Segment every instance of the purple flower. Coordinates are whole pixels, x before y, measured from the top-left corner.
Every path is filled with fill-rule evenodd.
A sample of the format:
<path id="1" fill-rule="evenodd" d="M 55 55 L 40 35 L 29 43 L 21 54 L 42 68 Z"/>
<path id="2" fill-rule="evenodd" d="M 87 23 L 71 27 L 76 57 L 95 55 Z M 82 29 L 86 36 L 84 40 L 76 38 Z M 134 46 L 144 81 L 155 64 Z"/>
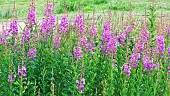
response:
<path id="1" fill-rule="evenodd" d="M 79 34 L 84 33 L 86 33 L 86 25 L 83 24 L 79 26 L 79 31 L 78 29 L 79 33 Z"/>
<path id="2" fill-rule="evenodd" d="M 127 63 L 123 64 L 123 69 L 121 73 L 123 74 L 123 73 L 127 72 L 126 76 L 129 77 L 130 77 L 131 70 L 130 72 L 131 68 L 130 64 L 125 64 Z"/>
<path id="3" fill-rule="evenodd" d="M 16 20 L 12 20 L 10 23 L 10 29 L 7 31 L 13 35 L 18 35 L 18 24 Z"/>
<path id="4" fill-rule="evenodd" d="M 21 69 L 19 65 L 18 67 L 18 71 L 19 77 L 21 73 L 22 76 L 26 76 L 26 67 L 24 66 L 21 67 Z"/>
<path id="5" fill-rule="evenodd" d="M 86 33 L 86 25 L 84 23 L 83 16 L 81 15 L 79 16 L 77 16 L 75 17 L 74 26 L 73 28 L 76 29 L 78 29 L 79 34 Z"/>
<path id="6" fill-rule="evenodd" d="M 138 37 L 134 47 L 133 52 L 135 53 L 140 52 L 138 53 L 143 53 L 144 50 L 146 50 L 145 46 L 146 48 L 148 41 L 148 38 L 149 34 L 148 36 L 149 31 L 147 30 L 141 30 L 141 32 L 140 30 L 141 34 L 139 38 Z"/>
<path id="7" fill-rule="evenodd" d="M 45 9 L 44 12 L 44 16 L 48 16 L 47 17 L 52 14 L 53 7 L 52 4 L 47 4 Z"/>
<path id="8" fill-rule="evenodd" d="M 76 80 L 77 85 L 76 88 L 79 89 L 80 89 L 80 93 L 83 93 L 84 91 L 85 79 L 83 78 L 79 79 L 81 80 Z"/>
<path id="9" fill-rule="evenodd" d="M 102 44 L 101 46 L 101 51 L 104 52 L 105 50 L 105 48 Z"/>
<path id="10" fill-rule="evenodd" d="M 36 49 L 30 49 L 28 53 L 28 57 L 32 57 L 30 56 L 36 57 Z"/>
<path id="11" fill-rule="evenodd" d="M 154 64 L 152 60 L 152 58 L 150 58 L 146 56 L 147 57 L 144 57 L 142 61 L 143 61 L 144 66 L 144 70 L 151 71 L 152 71 L 154 67 L 157 68 L 158 66 L 158 64 Z"/>
<path id="12" fill-rule="evenodd" d="M 122 46 L 125 46 L 126 34 L 122 33 L 123 34 L 120 34 L 116 37 L 120 40 L 119 41 Z"/>
<path id="13" fill-rule="evenodd" d="M 8 75 L 8 82 L 14 82 L 14 80 L 12 76 L 10 75 Z"/>
<path id="14" fill-rule="evenodd" d="M 46 16 L 46 17 L 42 19 L 42 23 L 40 29 L 40 33 L 42 37 L 43 35 L 43 40 L 48 41 L 48 35 L 49 37 L 52 33 L 52 30 L 56 28 L 55 22 L 56 24 L 56 20 L 55 16 L 52 15 L 52 4 L 48 4 L 46 7 L 45 11 L 44 16 Z"/>
<path id="15" fill-rule="evenodd" d="M 117 37 L 115 35 L 114 37 L 109 39 L 111 40 L 107 43 L 106 44 L 106 55 L 109 55 L 111 53 L 115 54 L 117 50 Z"/>
<path id="16" fill-rule="evenodd" d="M 165 41 L 164 43 L 165 40 L 163 35 L 159 35 L 161 36 L 157 36 L 156 39 L 154 50 L 156 54 L 161 54 L 163 56 L 164 55 L 165 47 Z"/>
<path id="17" fill-rule="evenodd" d="M 134 28 L 134 26 L 132 25 L 129 26 L 128 25 L 125 31 L 128 32 L 132 32 Z"/>
<path id="18" fill-rule="evenodd" d="M 24 32 L 22 34 L 22 42 L 27 41 L 25 42 L 29 42 L 30 38 L 30 28 L 29 28 Z"/>
<path id="19" fill-rule="evenodd" d="M 94 48 L 95 43 L 94 45 L 94 40 L 91 40 L 89 44 L 89 50 L 93 51 L 94 52 L 95 51 Z"/>
<path id="20" fill-rule="evenodd" d="M 4 47 L 7 43 L 6 36 L 5 37 L 2 33 L 2 37 L 0 39 L 0 44 L 4 45 Z"/>
<path id="21" fill-rule="evenodd" d="M 84 34 L 84 36 L 79 38 L 79 42 L 78 43 L 80 46 L 85 48 L 87 52 L 91 50 L 92 51 L 94 51 L 94 40 L 91 40 L 89 43 L 87 38 Z"/>
<path id="22" fill-rule="evenodd" d="M 79 16 L 77 16 L 75 17 L 74 26 L 73 28 L 76 29 L 76 28 L 80 28 L 81 24 L 82 26 L 84 21 L 83 20 L 83 16 L 81 15 Z"/>
<path id="23" fill-rule="evenodd" d="M 80 47 L 74 47 L 74 58 L 82 58 L 82 48 Z"/>
<path id="24" fill-rule="evenodd" d="M 31 5 L 28 11 L 27 19 L 28 21 L 27 22 L 27 26 L 31 27 L 36 24 L 36 16 L 35 3 L 33 0 L 31 3 Z"/>
<path id="25" fill-rule="evenodd" d="M 140 58 L 141 58 L 140 53 L 135 53 L 131 55 L 130 54 L 130 59 L 129 63 L 133 65 L 131 66 L 137 67 L 139 57 Z"/>
<path id="26" fill-rule="evenodd" d="M 66 34 L 69 30 L 69 24 L 68 17 L 63 17 L 61 20 L 59 31 L 64 34 Z"/>
<path id="27" fill-rule="evenodd" d="M 60 37 L 59 36 L 55 36 L 53 41 L 54 43 L 53 45 L 55 49 L 56 47 L 59 48 L 60 47 L 59 43 L 60 45 Z"/>
<path id="28" fill-rule="evenodd" d="M 107 22 L 105 22 L 102 30 L 102 40 L 104 43 L 108 43 L 112 37 L 111 32 L 111 24 Z"/>
<path id="29" fill-rule="evenodd" d="M 170 67 L 168 67 L 168 70 L 167 74 L 170 75 Z"/>
<path id="30" fill-rule="evenodd" d="M 170 59 L 170 47 L 169 45 L 167 54 L 169 61 Z"/>
<path id="31" fill-rule="evenodd" d="M 87 37 L 85 36 L 81 37 L 80 36 L 78 44 L 82 46 L 83 47 L 88 48 L 89 46 L 88 47 L 89 44 L 87 40 Z"/>
<path id="32" fill-rule="evenodd" d="M 90 27 L 89 37 L 90 36 L 92 38 L 96 37 L 97 35 L 97 26 L 94 26 L 94 25 Z"/>
<path id="33" fill-rule="evenodd" d="M 22 82 L 26 85 L 26 81 Z"/>

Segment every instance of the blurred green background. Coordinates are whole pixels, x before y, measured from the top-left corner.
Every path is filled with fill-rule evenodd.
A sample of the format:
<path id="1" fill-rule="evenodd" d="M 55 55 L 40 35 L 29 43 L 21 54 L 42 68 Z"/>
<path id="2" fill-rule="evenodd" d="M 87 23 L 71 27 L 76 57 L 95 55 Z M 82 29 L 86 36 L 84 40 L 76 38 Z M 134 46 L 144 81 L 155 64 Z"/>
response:
<path id="1" fill-rule="evenodd" d="M 109 10 L 109 9 L 115 11 L 129 11 L 130 9 L 130 0 L 81 0 L 80 5 L 81 3 L 81 8 L 85 9 L 84 10 L 84 12 L 90 12 L 94 10 L 95 9 L 96 11 Z M 7 15 L 10 19 L 12 14 L 13 2 L 15 0 L 0 0 L 0 19 L 4 19 Z M 28 10 L 29 5 L 31 0 L 16 0 L 18 16 L 18 18 L 26 18 Z M 152 0 L 131 0 L 132 10 L 140 12 L 145 10 L 145 6 L 148 10 L 150 3 L 151 5 Z M 79 3 L 80 0 L 66 0 L 67 9 L 67 13 L 68 12 L 74 13 L 77 12 Z M 155 1 L 157 5 L 157 10 L 164 11 L 170 11 L 170 0 L 155 0 Z M 46 0 L 35 0 L 36 2 L 36 8 L 37 16 L 38 18 L 43 17 L 44 9 L 46 4 Z M 63 12 L 64 6 L 64 0 L 54 0 L 55 12 L 55 13 L 60 14 L 64 13 Z"/>

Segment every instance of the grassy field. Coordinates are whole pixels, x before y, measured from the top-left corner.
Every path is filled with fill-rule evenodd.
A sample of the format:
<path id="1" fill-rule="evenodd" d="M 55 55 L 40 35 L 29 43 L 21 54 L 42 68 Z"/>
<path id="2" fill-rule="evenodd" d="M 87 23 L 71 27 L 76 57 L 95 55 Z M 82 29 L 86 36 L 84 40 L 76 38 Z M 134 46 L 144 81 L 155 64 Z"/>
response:
<path id="1" fill-rule="evenodd" d="M 131 0 L 132 2 L 131 7 L 130 6 L 130 0 L 85 0 L 81 0 L 80 5 L 81 3 L 81 8 L 85 9 L 84 10 L 84 12 L 90 12 L 94 10 L 95 9 L 96 11 L 109 10 L 109 9 L 115 11 L 129 11 L 132 7 L 132 10 L 140 12 L 140 13 L 145 10 L 146 7 L 148 9 L 151 3 L 151 0 L 140 0 L 142 1 L 136 0 Z M 0 15 L 0 19 L 4 19 L 5 16 L 7 16 L 10 18 L 11 18 L 13 5 L 13 0 L 0 0 L 0 8 L 1 6 Z M 26 19 L 25 17 L 27 16 L 28 8 L 30 1 L 31 0 L 16 0 L 18 16 L 21 19 Z M 72 13 L 77 12 L 79 3 L 80 0 L 65 0 L 67 1 L 66 3 L 67 11 Z M 170 4 L 169 0 L 156 0 L 157 8 L 158 11 L 170 11 Z M 36 2 L 36 10 L 38 10 L 37 13 L 36 12 L 38 18 L 43 16 L 44 8 L 46 4 L 46 0 L 35 0 Z M 64 5 L 64 1 L 62 0 L 54 0 L 55 12 L 55 13 L 60 14 L 64 13 L 63 12 Z"/>

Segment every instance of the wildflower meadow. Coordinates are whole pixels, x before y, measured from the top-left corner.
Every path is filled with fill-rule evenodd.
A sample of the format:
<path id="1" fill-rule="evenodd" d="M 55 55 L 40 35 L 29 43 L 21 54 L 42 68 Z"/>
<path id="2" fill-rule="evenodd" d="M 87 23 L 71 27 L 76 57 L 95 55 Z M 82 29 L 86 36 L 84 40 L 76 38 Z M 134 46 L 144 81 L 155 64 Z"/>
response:
<path id="1" fill-rule="evenodd" d="M 36 8 L 37 6 L 35 0 L 30 0 L 30 5 L 28 5 L 28 13 L 25 22 L 24 20 L 25 26 L 21 29 L 19 25 L 19 20 L 17 12 L 17 6 L 14 1 L 12 18 L 6 18 L 2 20 L 2 30 L 0 30 L 0 96 L 170 96 L 170 23 L 170 19 L 163 19 L 161 13 L 157 11 L 157 7 L 154 2 L 149 5 L 149 8 L 144 9 L 145 13 L 141 20 L 137 20 L 132 13 L 133 10 L 129 10 L 129 14 L 119 16 L 109 10 L 105 11 L 105 16 L 101 18 L 96 16 L 95 9 L 90 16 L 84 16 L 83 7 L 79 6 L 78 11 L 75 17 L 71 18 L 68 16 L 67 5 L 65 5 L 61 19 L 58 18 L 53 10 L 53 3 L 48 0 L 41 19 L 37 18 L 36 14 L 38 10 Z M 161 19 L 157 17 L 161 15 Z"/>

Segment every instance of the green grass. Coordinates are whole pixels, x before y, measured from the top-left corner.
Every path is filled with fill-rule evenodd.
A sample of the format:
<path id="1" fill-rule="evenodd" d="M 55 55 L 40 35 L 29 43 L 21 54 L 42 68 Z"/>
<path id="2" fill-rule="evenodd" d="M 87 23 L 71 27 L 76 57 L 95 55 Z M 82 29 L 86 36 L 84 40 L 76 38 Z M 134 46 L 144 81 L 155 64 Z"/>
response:
<path id="1" fill-rule="evenodd" d="M 132 0 L 132 5 L 130 8 L 130 0 L 81 0 L 80 5 L 81 3 L 81 10 L 83 7 L 85 12 L 90 12 L 94 10 L 94 9 L 97 11 L 108 10 L 110 9 L 116 11 L 129 11 L 131 7 L 133 11 L 144 11 L 145 7 L 148 8 L 151 3 L 151 0 L 140 0 L 142 1 L 136 0 Z M 7 16 L 10 18 L 12 14 L 13 2 L 13 0 L 0 0 L 0 5 L 1 9 L 0 12 L 0 19 L 4 19 L 5 16 Z M 27 14 L 28 10 L 28 8 L 30 0 L 16 0 L 18 16 L 21 19 L 26 19 Z M 77 12 L 79 3 L 80 0 L 66 0 L 66 3 L 67 7 L 66 7 L 68 12 Z M 156 0 L 157 4 L 157 10 L 170 11 L 170 4 L 169 0 Z M 43 15 L 44 9 L 46 4 L 46 0 L 35 0 L 36 2 L 37 13 L 37 17 L 42 17 Z M 55 13 L 60 14 L 64 13 L 63 12 L 64 6 L 64 0 L 56 0 L 54 1 L 55 7 Z"/>

